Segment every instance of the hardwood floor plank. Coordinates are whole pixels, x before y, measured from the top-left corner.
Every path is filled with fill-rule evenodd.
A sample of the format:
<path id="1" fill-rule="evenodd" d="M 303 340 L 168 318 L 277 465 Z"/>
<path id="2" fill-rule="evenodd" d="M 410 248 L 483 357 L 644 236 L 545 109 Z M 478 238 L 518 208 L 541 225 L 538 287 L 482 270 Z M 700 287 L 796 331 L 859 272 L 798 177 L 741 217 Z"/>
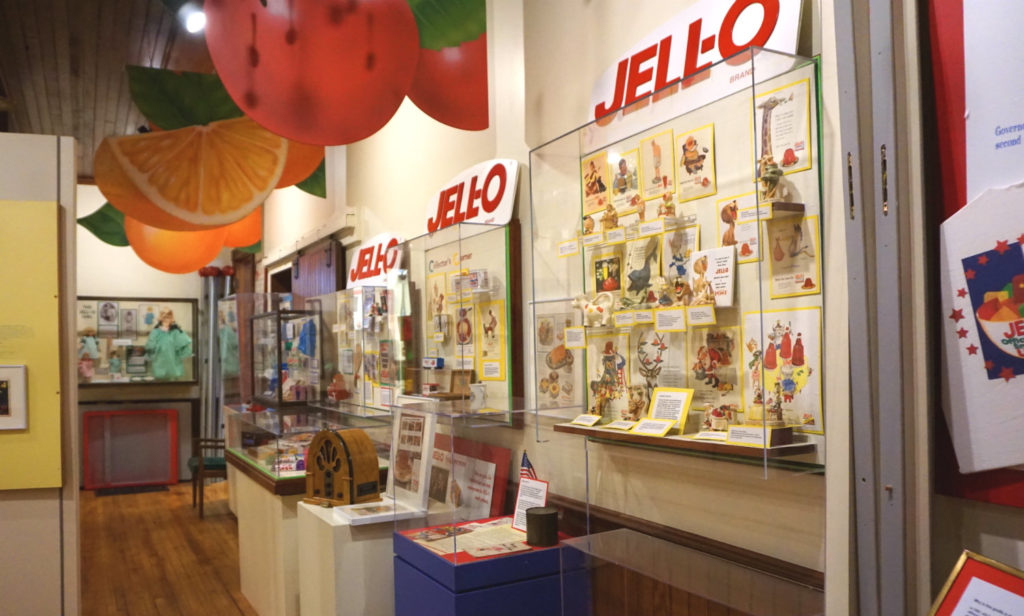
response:
<path id="1" fill-rule="evenodd" d="M 166 492 L 97 497 L 94 492 L 83 492 L 80 509 L 83 589 L 82 615 L 187 616 L 198 614 L 216 614 L 220 616 L 255 616 L 255 612 L 240 592 L 236 520 L 228 511 L 226 481 L 207 488 L 206 519 L 200 521 L 191 506 L 191 485 L 186 483 L 173 486 Z"/>

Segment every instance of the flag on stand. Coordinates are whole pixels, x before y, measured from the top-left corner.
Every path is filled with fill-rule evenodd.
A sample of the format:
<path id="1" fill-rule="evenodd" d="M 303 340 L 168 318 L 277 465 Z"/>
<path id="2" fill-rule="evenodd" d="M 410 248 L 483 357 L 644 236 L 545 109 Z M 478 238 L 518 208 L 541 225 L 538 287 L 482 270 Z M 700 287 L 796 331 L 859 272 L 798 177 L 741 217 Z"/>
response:
<path id="1" fill-rule="evenodd" d="M 520 478 L 537 479 L 537 475 L 533 467 L 528 458 L 526 451 L 524 450 L 521 463 Z"/>

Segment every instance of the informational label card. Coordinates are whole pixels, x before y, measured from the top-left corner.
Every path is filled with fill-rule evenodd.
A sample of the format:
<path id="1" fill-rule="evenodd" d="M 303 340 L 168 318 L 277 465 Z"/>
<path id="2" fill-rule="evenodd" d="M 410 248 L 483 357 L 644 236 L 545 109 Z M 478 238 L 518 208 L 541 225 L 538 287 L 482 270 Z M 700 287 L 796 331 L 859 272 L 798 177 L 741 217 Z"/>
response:
<path id="1" fill-rule="evenodd" d="M 700 431 L 693 438 L 701 440 L 719 441 L 724 442 L 727 440 L 728 436 L 727 432 L 719 431 Z"/>
<path id="2" fill-rule="evenodd" d="M 638 310 L 634 312 L 634 322 L 637 324 L 648 324 L 654 322 L 654 314 L 653 310 Z"/>
<path id="3" fill-rule="evenodd" d="M 660 234 L 664 233 L 664 218 L 658 218 L 651 221 L 647 221 L 639 224 L 637 236 L 641 238 Z"/>
<path id="4" fill-rule="evenodd" d="M 675 422 L 670 420 L 645 418 L 638 421 L 635 426 L 631 429 L 630 433 L 640 434 L 649 436 L 664 437 L 673 427 Z"/>
<path id="5" fill-rule="evenodd" d="M 576 417 L 571 423 L 573 424 L 587 426 L 593 426 L 603 419 L 601 415 L 581 414 Z"/>
<path id="6" fill-rule="evenodd" d="M 727 442 L 732 444 L 764 447 L 766 438 L 768 434 L 768 430 L 760 426 L 730 426 L 728 430 Z"/>
<path id="7" fill-rule="evenodd" d="M 573 239 L 557 244 L 558 253 L 558 257 L 566 257 L 576 255 L 579 253 L 579 242 L 577 239 Z"/>
<path id="8" fill-rule="evenodd" d="M 605 425 L 604 428 L 609 429 L 627 431 L 631 430 L 635 426 L 637 422 L 629 420 L 617 420 Z"/>
<path id="9" fill-rule="evenodd" d="M 526 510 L 533 507 L 542 507 L 546 505 L 546 501 L 548 488 L 548 482 L 524 477 L 521 477 L 517 496 L 514 518 L 512 527 L 525 532 L 526 530 Z"/>
<path id="10" fill-rule="evenodd" d="M 670 420 L 673 427 L 677 427 L 684 421 L 694 394 L 692 389 L 662 387 L 656 387 L 649 407 L 649 417 L 653 419 Z"/>
<path id="11" fill-rule="evenodd" d="M 632 326 L 635 322 L 635 312 L 631 311 L 624 311 L 620 312 L 613 313 L 613 319 L 615 327 L 621 327 Z"/>
<path id="12" fill-rule="evenodd" d="M 565 344 L 566 349 L 586 349 L 586 331 L 584 326 L 575 326 L 573 327 L 568 327 L 564 328 Z"/>
<path id="13" fill-rule="evenodd" d="M 715 306 L 711 305 L 705 305 L 701 306 L 686 306 L 686 316 L 687 324 L 691 327 L 698 327 L 716 325 L 716 319 Z"/>
<path id="14" fill-rule="evenodd" d="M 625 242 L 626 238 L 626 231 L 624 227 L 617 227 L 606 232 L 605 236 L 606 238 L 606 243 L 611 244 L 620 244 Z"/>
<path id="15" fill-rule="evenodd" d="M 601 232 L 597 232 L 582 236 L 582 243 L 584 247 L 588 247 L 600 244 L 604 241 L 604 234 Z"/>
<path id="16" fill-rule="evenodd" d="M 968 583 L 961 598 L 952 612 L 951 616 L 1004 616 L 1024 614 L 1024 598 L 1007 590 L 979 578 L 973 578 Z"/>
<path id="17" fill-rule="evenodd" d="M 682 306 L 677 308 L 667 308 L 659 309 L 654 312 L 654 320 L 656 332 L 682 332 L 686 330 L 686 312 Z"/>

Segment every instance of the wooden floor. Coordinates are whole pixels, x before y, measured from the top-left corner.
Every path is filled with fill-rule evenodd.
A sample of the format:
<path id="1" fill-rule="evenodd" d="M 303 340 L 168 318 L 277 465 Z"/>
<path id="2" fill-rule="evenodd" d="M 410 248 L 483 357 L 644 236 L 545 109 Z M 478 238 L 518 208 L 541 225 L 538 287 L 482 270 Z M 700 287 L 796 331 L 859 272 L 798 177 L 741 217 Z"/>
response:
<path id="1" fill-rule="evenodd" d="M 257 614 L 240 593 L 237 522 L 228 509 L 226 481 L 207 487 L 205 519 L 201 521 L 191 506 L 191 483 L 181 483 L 164 492 L 98 497 L 91 491 L 82 492 L 81 504 L 82 602 L 84 616 L 99 615 L 164 616 L 169 615 L 192 616 L 203 614 L 226 616 Z"/>

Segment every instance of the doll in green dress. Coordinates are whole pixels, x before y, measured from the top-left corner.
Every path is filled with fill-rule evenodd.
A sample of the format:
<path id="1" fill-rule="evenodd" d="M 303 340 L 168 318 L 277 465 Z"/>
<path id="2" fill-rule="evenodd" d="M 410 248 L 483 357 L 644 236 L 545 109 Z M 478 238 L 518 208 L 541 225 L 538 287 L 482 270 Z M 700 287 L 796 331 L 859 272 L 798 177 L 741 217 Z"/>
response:
<path id="1" fill-rule="evenodd" d="M 220 312 L 219 340 L 220 362 L 223 377 L 236 377 L 239 373 L 239 347 L 238 334 L 235 328 L 234 321 Z"/>
<path id="2" fill-rule="evenodd" d="M 109 374 L 114 375 L 120 375 L 122 371 L 122 361 L 118 350 L 111 350 L 109 358 Z"/>
<path id="3" fill-rule="evenodd" d="M 147 360 L 150 364 L 153 376 L 159 380 L 177 380 L 184 377 L 183 359 L 192 356 L 192 340 L 175 322 L 173 312 L 168 308 L 159 313 L 159 325 L 150 332 L 145 348 Z"/>

